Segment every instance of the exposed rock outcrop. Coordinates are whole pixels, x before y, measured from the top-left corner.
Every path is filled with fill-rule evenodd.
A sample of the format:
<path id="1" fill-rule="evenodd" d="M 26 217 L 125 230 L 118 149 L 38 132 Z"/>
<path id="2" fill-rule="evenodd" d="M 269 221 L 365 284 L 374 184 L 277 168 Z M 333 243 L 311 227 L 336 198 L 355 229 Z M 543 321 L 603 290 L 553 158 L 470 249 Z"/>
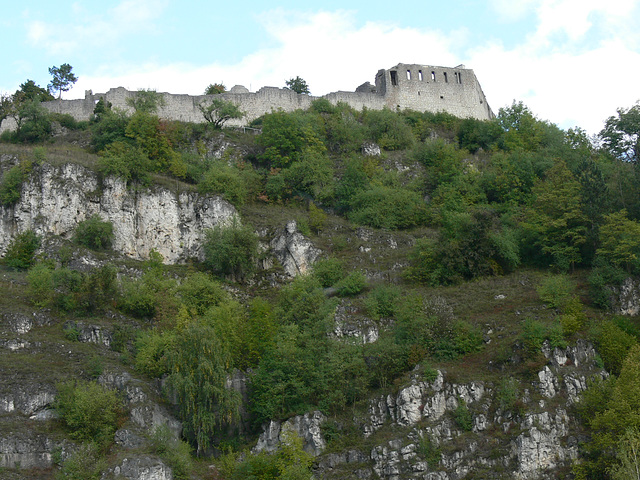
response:
<path id="1" fill-rule="evenodd" d="M 284 268 L 286 274 L 292 277 L 297 275 L 306 273 L 322 252 L 312 244 L 313 243 L 298 231 L 296 221 L 292 220 L 286 224 L 285 228 L 280 231 L 270 243 L 270 246 L 274 254 Z"/>
<path id="2" fill-rule="evenodd" d="M 0 252 L 4 252 L 11 239 L 17 234 L 30 228 L 42 235 L 59 235 L 65 238 L 71 237 L 77 224 L 94 214 L 98 214 L 103 220 L 112 222 L 114 226 L 113 250 L 135 259 L 146 259 L 153 248 L 159 252 L 167 263 L 176 263 L 192 257 L 202 258 L 201 238 L 205 230 L 220 224 L 228 223 L 237 213 L 233 206 L 218 196 L 202 196 L 192 192 L 175 192 L 157 186 L 145 191 L 130 190 L 124 181 L 111 177 L 101 181 L 95 173 L 85 167 L 75 164 L 56 166 L 44 163 L 36 169 L 22 186 L 21 199 L 13 206 L 0 208 Z M 4 165 L 8 160 L 4 155 L 0 160 Z"/>
<path id="3" fill-rule="evenodd" d="M 283 422 L 275 421 L 271 421 L 263 427 L 263 432 L 260 436 L 253 452 L 262 452 L 260 451 L 272 452 L 276 450 L 282 441 L 282 434 L 287 431 L 293 432 L 302 438 L 304 450 L 315 456 L 320 455 L 327 445 L 322 435 L 321 425 L 327 419 L 321 412 L 317 411 L 293 417 Z"/>

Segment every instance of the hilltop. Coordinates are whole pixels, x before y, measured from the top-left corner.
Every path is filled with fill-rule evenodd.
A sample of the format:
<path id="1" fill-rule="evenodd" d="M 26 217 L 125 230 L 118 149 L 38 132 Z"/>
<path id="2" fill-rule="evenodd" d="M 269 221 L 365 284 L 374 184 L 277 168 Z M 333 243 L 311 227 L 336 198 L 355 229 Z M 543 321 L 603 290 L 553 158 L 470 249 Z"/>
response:
<path id="1" fill-rule="evenodd" d="M 272 112 L 253 121 L 251 132 L 159 118 L 154 103 L 159 97 L 147 93 L 150 103 L 133 102 L 129 113 L 101 104 L 86 122 L 30 105 L 18 130 L 1 134 L 0 179 L 2 275 L 0 346 L 0 478 L 211 478 L 382 478 L 386 479 L 543 478 L 623 478 L 637 437 L 636 374 L 640 365 L 637 283 L 640 210 L 635 162 L 614 134 L 627 110 L 610 119 L 597 148 L 582 131 L 565 131 L 538 119 L 520 102 L 500 111 L 495 119 L 459 118 L 447 113 L 358 109 L 316 98 L 306 110 Z"/>

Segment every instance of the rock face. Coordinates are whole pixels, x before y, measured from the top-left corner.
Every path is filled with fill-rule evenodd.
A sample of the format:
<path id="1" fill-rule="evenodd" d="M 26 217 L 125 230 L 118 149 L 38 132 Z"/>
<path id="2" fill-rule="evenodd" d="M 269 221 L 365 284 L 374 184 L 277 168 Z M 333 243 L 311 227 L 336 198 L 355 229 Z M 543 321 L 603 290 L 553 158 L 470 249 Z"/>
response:
<path id="1" fill-rule="evenodd" d="M 418 371 L 413 376 L 411 384 L 402 387 L 395 395 L 383 395 L 370 401 L 367 418 L 355 420 L 361 424 L 363 436 L 375 443 L 370 452 L 348 451 L 319 456 L 317 478 L 335 479 L 342 478 L 401 480 L 409 479 L 458 480 L 465 478 L 511 478 L 526 480 L 554 478 L 558 468 L 567 467 L 578 455 L 578 425 L 568 412 L 572 404 L 579 400 L 579 394 L 586 389 L 588 378 L 595 376 L 606 377 L 606 373 L 595 365 L 596 352 L 589 342 L 580 340 L 565 349 L 553 348 L 546 341 L 541 350 L 548 360 L 530 384 L 521 386 L 517 409 L 501 409 L 495 397 L 499 394 L 495 385 L 477 381 L 461 384 L 447 381 L 445 372 L 438 371 L 436 377 L 425 380 Z M 471 423 L 464 430 L 455 418 L 461 405 L 471 416 Z"/>
<path id="2" fill-rule="evenodd" d="M 302 438 L 304 450 L 315 456 L 320 455 L 327 445 L 321 433 L 321 425 L 327 419 L 320 411 L 315 411 L 301 416 L 296 416 L 289 419 L 284 422 L 274 421 L 273 420 L 263 427 L 263 431 L 254 449 L 256 453 L 261 451 L 272 452 L 276 450 L 282 441 L 282 433 L 289 431 L 293 432 Z"/>
<path id="3" fill-rule="evenodd" d="M 173 475 L 172 470 L 159 459 L 148 455 L 144 455 L 131 458 L 125 458 L 119 466 L 114 467 L 113 474 L 116 478 L 124 478 L 130 480 L 173 480 Z"/>
<path id="4" fill-rule="evenodd" d="M 292 220 L 286 224 L 285 228 L 280 231 L 271 242 L 270 246 L 274 254 L 283 266 L 286 274 L 292 277 L 297 275 L 306 273 L 310 267 L 320 255 L 321 251 L 313 246 L 310 240 L 308 239 L 298 231 L 296 221 Z"/>
<path id="5" fill-rule="evenodd" d="M 77 224 L 96 213 L 104 220 L 114 224 L 114 250 L 134 259 L 147 259 L 152 248 L 157 250 L 167 263 L 175 263 L 191 257 L 202 257 L 201 240 L 204 230 L 230 221 L 237 213 L 232 205 L 216 196 L 203 197 L 195 193 L 176 193 L 164 188 L 155 187 L 147 191 L 136 191 L 128 189 L 125 182 L 112 177 L 100 181 L 95 173 L 80 165 L 70 164 L 55 166 L 45 163 L 35 169 L 22 187 L 21 198 L 14 206 L 0 208 L 0 252 L 4 252 L 13 237 L 29 228 L 42 235 L 59 235 L 65 238 L 71 238 Z M 0 160 L 0 164 L 5 164 L 10 160 L 3 156 Z"/>
<path id="6" fill-rule="evenodd" d="M 625 279 L 620 287 L 613 292 L 613 309 L 616 313 L 624 315 L 634 316 L 640 314 L 640 280 L 630 277 Z"/>

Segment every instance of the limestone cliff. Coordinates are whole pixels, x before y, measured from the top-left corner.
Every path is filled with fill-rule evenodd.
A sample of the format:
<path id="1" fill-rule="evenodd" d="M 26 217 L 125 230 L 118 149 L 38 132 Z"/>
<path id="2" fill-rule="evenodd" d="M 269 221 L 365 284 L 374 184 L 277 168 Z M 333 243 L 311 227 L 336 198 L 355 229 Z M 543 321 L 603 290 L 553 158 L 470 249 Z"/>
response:
<path id="1" fill-rule="evenodd" d="M 22 187 L 20 200 L 14 205 L 0 209 L 0 252 L 4 252 L 14 236 L 30 228 L 40 235 L 58 235 L 64 238 L 71 238 L 77 224 L 95 213 L 114 225 L 113 250 L 133 259 L 146 259 L 154 248 L 162 255 L 166 263 L 176 263 L 191 257 L 202 258 L 201 241 L 204 230 L 230 221 L 237 213 L 233 206 L 218 196 L 201 196 L 193 192 L 177 192 L 161 187 L 139 190 L 128 188 L 125 182 L 113 177 L 101 179 L 96 173 L 80 165 L 69 163 L 59 166 L 44 163 L 35 167 Z M 16 160 L 12 157 L 4 155 L 0 159 L 3 171 Z"/>

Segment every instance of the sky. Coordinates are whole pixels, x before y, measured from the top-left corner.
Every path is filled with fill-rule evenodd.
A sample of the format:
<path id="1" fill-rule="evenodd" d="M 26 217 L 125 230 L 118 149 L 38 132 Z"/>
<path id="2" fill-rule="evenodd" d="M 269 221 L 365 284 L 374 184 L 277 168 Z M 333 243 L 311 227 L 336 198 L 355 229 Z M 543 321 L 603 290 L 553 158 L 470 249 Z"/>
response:
<path id="1" fill-rule="evenodd" d="M 262 86 L 284 87 L 287 79 L 299 76 L 306 80 L 313 96 L 338 91 L 352 91 L 367 80 L 373 83 L 376 71 L 403 63 L 453 67 L 462 64 L 473 69 L 494 112 L 521 100 L 539 119 L 549 121 L 564 129 L 578 126 L 590 134 L 598 133 L 609 116 L 640 101 L 640 0 L 471 0 L 382 2 L 375 0 L 326 0 L 318 2 L 244 0 L 240 2 L 174 0 L 56 1 L 27 0 L 4 5 L 0 25 L 0 40 L 4 46 L 0 71 L 0 93 L 12 93 L 29 78 L 44 87 L 51 81 L 48 68 L 68 63 L 79 80 L 62 98 L 83 98 L 86 89 L 98 94 L 121 85 L 133 91 L 141 88 L 173 93 L 201 94 L 210 83 L 222 83 L 228 88 L 240 84 L 255 92 Z"/>

